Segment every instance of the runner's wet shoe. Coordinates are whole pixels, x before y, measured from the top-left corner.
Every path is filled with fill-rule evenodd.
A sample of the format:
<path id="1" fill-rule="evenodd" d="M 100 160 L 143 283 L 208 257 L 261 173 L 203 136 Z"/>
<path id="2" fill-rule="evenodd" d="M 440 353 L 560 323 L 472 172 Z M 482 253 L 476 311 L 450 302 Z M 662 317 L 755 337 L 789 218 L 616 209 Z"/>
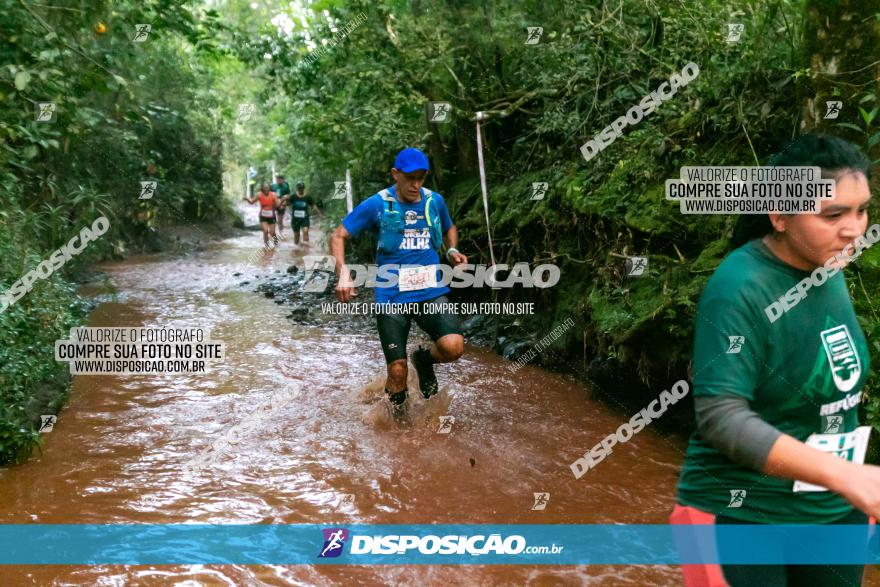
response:
<path id="1" fill-rule="evenodd" d="M 406 403 L 407 389 L 393 394 L 386 389 L 386 396 L 390 402 L 392 416 L 397 423 L 402 423 L 406 421 L 407 412 L 406 407 Z"/>
<path id="2" fill-rule="evenodd" d="M 434 395 L 438 392 L 438 385 L 436 377 L 433 370 L 433 360 L 428 349 L 421 347 L 412 353 L 412 361 L 417 373 L 419 380 L 419 385 L 423 395 L 427 399 Z"/>

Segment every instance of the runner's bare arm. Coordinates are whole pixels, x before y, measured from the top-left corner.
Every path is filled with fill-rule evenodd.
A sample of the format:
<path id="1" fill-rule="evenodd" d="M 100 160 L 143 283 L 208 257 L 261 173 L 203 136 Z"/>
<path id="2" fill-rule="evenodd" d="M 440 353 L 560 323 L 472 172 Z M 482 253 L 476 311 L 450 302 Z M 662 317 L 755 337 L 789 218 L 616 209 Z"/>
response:
<path id="1" fill-rule="evenodd" d="M 768 474 L 794 480 L 799 480 L 826 487 L 844 497 L 860 510 L 880 520 L 880 466 L 854 464 L 839 457 L 813 448 L 788 435 L 782 434 L 773 445 L 763 469 Z"/>
<path id="2" fill-rule="evenodd" d="M 338 279 L 335 291 L 337 299 L 342 302 L 348 302 L 356 295 L 345 260 L 345 240 L 351 238 L 351 235 L 341 223 L 334 231 L 331 236 L 330 243 L 330 249 L 331 255 L 336 259 L 335 268 Z"/>
<path id="3" fill-rule="evenodd" d="M 444 242 L 448 249 L 456 248 L 458 243 L 458 235 L 457 228 L 454 224 L 444 235 Z M 446 257 L 452 262 L 454 266 L 467 263 L 467 257 L 461 253 L 456 251 Z"/>

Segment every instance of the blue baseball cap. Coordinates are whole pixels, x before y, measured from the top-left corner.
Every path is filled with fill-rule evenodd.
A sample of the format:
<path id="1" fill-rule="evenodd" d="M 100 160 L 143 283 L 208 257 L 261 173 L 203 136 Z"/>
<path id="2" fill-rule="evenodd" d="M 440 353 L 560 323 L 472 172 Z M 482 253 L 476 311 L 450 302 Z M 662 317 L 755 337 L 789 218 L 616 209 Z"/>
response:
<path id="1" fill-rule="evenodd" d="M 405 148 L 398 153 L 393 166 L 400 171 L 407 173 L 418 170 L 430 170 L 429 162 L 427 156 L 419 150 L 414 148 Z"/>

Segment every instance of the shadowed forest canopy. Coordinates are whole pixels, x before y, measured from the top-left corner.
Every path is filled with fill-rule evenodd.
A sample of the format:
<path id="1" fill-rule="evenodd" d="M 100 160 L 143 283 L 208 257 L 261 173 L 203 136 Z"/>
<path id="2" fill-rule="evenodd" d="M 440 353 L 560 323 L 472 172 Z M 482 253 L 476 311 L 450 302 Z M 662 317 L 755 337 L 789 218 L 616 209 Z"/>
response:
<path id="1" fill-rule="evenodd" d="M 50 399 L 33 391 L 55 374 L 51 343 L 83 317 L 69 280 L 90 263 L 140 250 L 170 224 L 229 220 L 232 201 L 241 198 L 247 167 L 254 166 L 259 181 L 282 169 L 290 182 L 302 179 L 325 208 L 327 228 L 340 222 L 346 202 L 329 198 L 349 169 L 356 203 L 389 184 L 393 155 L 407 145 L 426 150 L 433 166 L 427 186 L 445 195 L 471 263 L 490 263 L 477 157 L 476 112 L 488 113 L 481 126 L 494 252 L 498 263 L 558 264 L 563 278 L 550 290 L 485 291 L 486 300 L 536 302 L 542 313 L 497 331 L 508 340 L 539 338 L 569 318 L 575 322 L 541 357 L 542 364 L 591 378 L 600 392 L 608 372 L 629 373 L 658 389 L 688 372 L 695 305 L 702 287 L 729 249 L 734 215 L 684 215 L 663 194 L 665 179 L 678 177 L 681 166 L 761 165 L 802 131 L 824 132 L 852 140 L 877 160 L 880 130 L 877 126 L 880 11 L 871 1 L 781 0 L 687 2 L 632 0 L 459 2 L 446 0 L 273 2 L 217 1 L 33 2 L 0 0 L 0 285 L 5 289 L 100 214 L 111 220 L 109 235 L 0 316 L 0 451 L 9 460 L 39 438 L 34 428 Z M 697 64 L 700 74 L 589 161 L 580 147 L 690 63 Z M 875 297 L 880 283 L 880 251 L 871 248 L 848 273 L 851 291 L 875 360 L 880 365 L 880 321 Z M 647 257 L 646 273 L 637 280 L 626 276 L 626 256 Z M 880 406 L 874 375 L 866 404 L 870 421 L 877 424 Z M 39 102 L 57 104 L 50 124 L 34 119 Z M 431 121 L 436 102 L 452 106 L 446 122 Z M 823 118 L 829 99 L 844 104 L 838 119 Z M 139 200 L 142 181 L 157 181 L 155 197 Z M 536 181 L 549 185 L 543 200 L 530 199 Z M 361 238 L 355 253 L 368 260 L 373 244 Z M 731 22 L 743 24 L 740 40 L 727 42 Z M 147 39 L 135 41 L 142 23 L 151 24 Z"/>

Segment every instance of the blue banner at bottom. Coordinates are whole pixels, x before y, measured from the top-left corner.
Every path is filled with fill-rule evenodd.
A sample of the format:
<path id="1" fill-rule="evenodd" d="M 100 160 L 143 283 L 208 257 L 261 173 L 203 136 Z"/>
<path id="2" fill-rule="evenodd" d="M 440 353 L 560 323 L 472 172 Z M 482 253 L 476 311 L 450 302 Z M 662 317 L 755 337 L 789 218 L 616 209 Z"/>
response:
<path id="1" fill-rule="evenodd" d="M 621 565 L 734 564 L 875 564 L 880 562 L 880 546 L 874 527 L 837 525 L 364 525 L 199 525 L 193 524 L 0 525 L 0 565 L 74 564 L 79 565 L 114 564 L 137 565 L 176 564 L 271 564 L 294 565 L 335 564 L 387 565 L 408 564 Z"/>

